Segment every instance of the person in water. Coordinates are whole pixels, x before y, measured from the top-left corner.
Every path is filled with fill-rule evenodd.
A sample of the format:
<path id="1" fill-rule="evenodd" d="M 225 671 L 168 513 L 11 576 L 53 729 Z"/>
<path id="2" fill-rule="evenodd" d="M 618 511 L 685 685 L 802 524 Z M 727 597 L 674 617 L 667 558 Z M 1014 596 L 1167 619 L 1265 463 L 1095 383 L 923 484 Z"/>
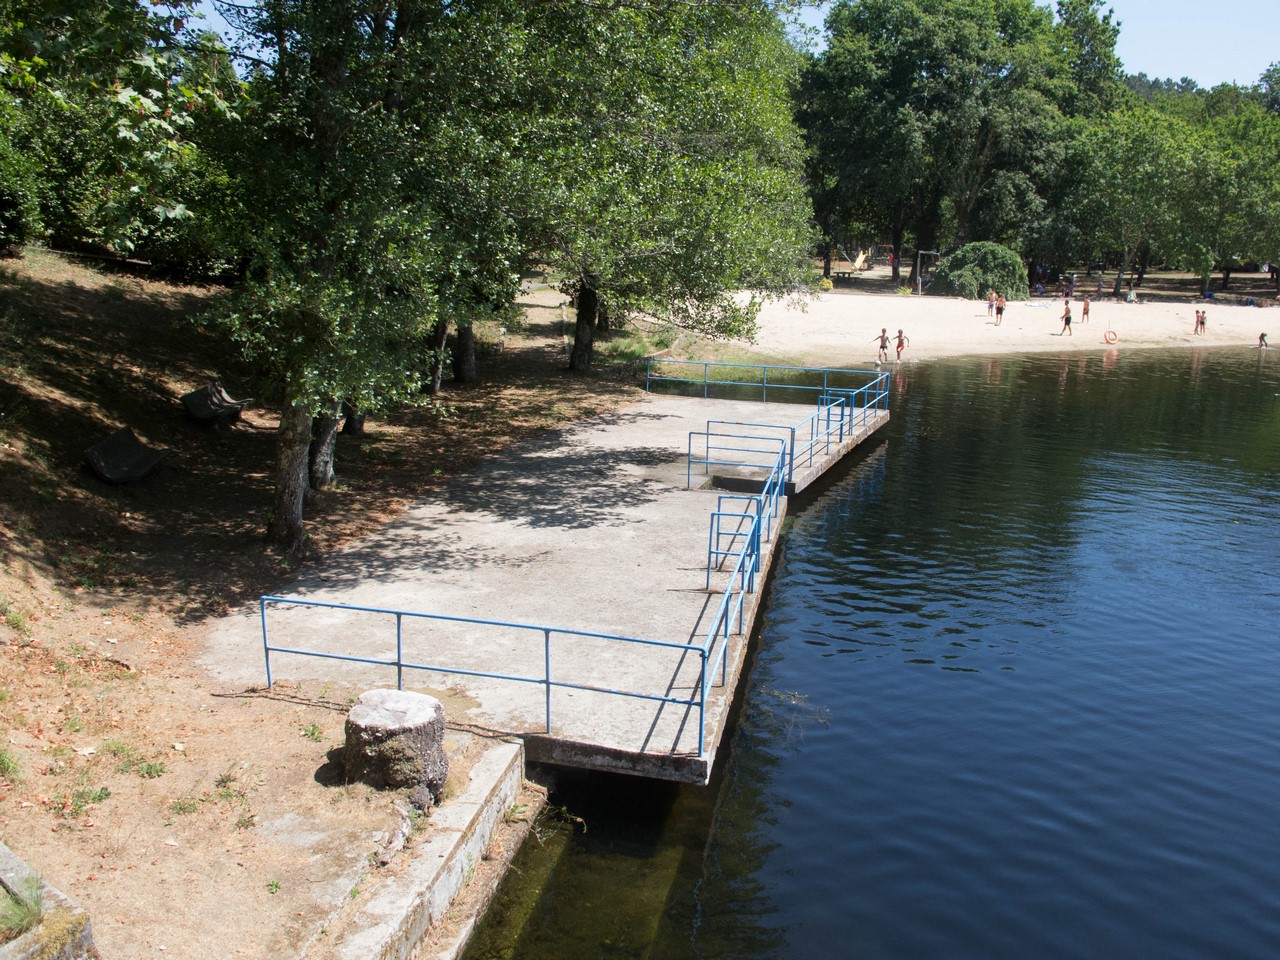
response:
<path id="1" fill-rule="evenodd" d="M 871 339 L 879 342 L 877 362 L 887 362 L 890 337 L 887 333 L 887 328 L 882 328 L 881 334 Z"/>
<path id="2" fill-rule="evenodd" d="M 909 338 L 906 337 L 902 329 L 899 329 L 896 336 L 896 358 L 900 363 L 901 354 L 903 350 L 910 343 Z"/>
<path id="3" fill-rule="evenodd" d="M 1268 349 L 1267 334 L 1263 332 L 1259 334 L 1259 338 L 1258 347 L 1261 349 Z"/>

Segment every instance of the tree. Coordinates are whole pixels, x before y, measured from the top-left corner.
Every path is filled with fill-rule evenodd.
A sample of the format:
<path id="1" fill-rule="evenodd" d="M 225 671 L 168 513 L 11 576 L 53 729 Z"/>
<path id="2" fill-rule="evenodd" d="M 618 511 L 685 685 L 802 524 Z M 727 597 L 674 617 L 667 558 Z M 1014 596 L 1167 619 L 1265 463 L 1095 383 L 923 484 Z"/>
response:
<path id="1" fill-rule="evenodd" d="M 183 39 L 195 4 L 193 0 L 147 3 L 136 0 L 0 0 L 0 96 L 18 104 L 27 117 L 22 149 L 48 158 L 60 150 L 56 137 L 70 129 L 75 137 L 86 131 L 95 141 L 89 154 L 96 169 L 84 171 L 97 182 L 89 193 L 95 201 L 92 206 L 60 194 L 83 183 L 79 176 L 66 177 L 62 168 L 47 169 L 42 207 L 79 208 L 87 230 L 118 249 L 129 250 L 140 225 L 188 215 L 180 199 L 159 190 L 189 148 L 185 136 L 196 110 L 225 111 L 237 85 L 233 77 L 215 83 L 191 73 L 191 51 Z"/>
<path id="2" fill-rule="evenodd" d="M 245 154 L 240 157 L 239 173 L 251 199 L 256 240 L 246 279 L 220 315 L 229 333 L 277 386 L 282 398 L 274 503 L 268 538 L 289 550 L 304 542 L 303 507 L 315 468 L 322 486 L 331 463 L 332 435 L 323 424 L 336 424 L 344 400 L 363 412 L 418 397 L 422 383 L 420 347 L 437 315 L 436 279 L 439 251 L 431 235 L 432 211 L 411 186 L 431 174 L 417 162 L 411 103 L 405 97 L 406 79 L 421 68 L 419 44 L 430 27 L 424 4 L 391 5 L 373 0 L 313 3 L 306 0 L 285 0 L 238 11 L 234 24 L 264 52 L 251 83 Z M 319 450 L 312 456 L 313 418 L 322 417 Z"/>
<path id="3" fill-rule="evenodd" d="M 799 116 L 824 174 L 823 192 L 839 195 L 836 223 L 866 222 L 889 238 L 900 263 L 904 239 L 911 233 L 919 247 L 941 247 L 987 236 L 1016 239 L 1029 212 L 1034 217 L 1043 166 L 1037 157 L 1058 138 L 1058 103 L 1071 80 L 1064 34 L 1057 32 L 1050 13 L 1029 0 L 1005 0 L 977 5 L 956 0 L 840 0 L 828 15 L 829 46 L 806 73 Z"/>
<path id="4" fill-rule="evenodd" d="M 795 71 L 795 55 L 785 39 L 774 3 L 753 2 L 595 7 L 587 17 L 572 3 L 546 14 L 540 25 L 558 40 L 546 50 L 538 76 L 555 91 L 564 113 L 530 131 L 529 145 L 543 167 L 539 187 L 547 215 L 539 224 L 542 251 L 566 275 L 578 309 L 570 368 L 582 373 L 591 367 L 593 341 L 602 302 L 614 324 L 636 311 L 659 310 L 672 322 L 714 336 L 749 335 L 760 295 L 782 295 L 801 289 L 807 278 L 808 208 L 800 182 L 801 145 L 791 119 L 788 84 Z M 744 288 L 756 293 L 744 299 L 736 294 Z"/>
<path id="5" fill-rule="evenodd" d="M 1079 222 L 1086 225 L 1089 234 L 1120 254 L 1120 263 L 1112 293 L 1119 297 L 1124 275 L 1143 244 L 1165 249 L 1179 242 L 1179 197 L 1186 197 L 1189 174 L 1185 145 L 1189 134 L 1185 125 L 1144 105 L 1117 111 L 1082 125 L 1072 144 L 1070 164 L 1075 175 L 1071 205 Z"/>

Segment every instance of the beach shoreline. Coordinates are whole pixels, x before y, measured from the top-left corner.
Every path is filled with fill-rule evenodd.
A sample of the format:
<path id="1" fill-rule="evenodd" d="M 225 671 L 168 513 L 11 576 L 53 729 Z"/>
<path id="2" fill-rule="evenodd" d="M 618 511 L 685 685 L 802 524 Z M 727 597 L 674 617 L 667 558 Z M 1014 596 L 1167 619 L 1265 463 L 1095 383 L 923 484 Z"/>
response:
<path id="1" fill-rule="evenodd" d="M 1069 334 L 1062 332 L 1063 300 L 1048 297 L 1009 302 L 999 327 L 988 313 L 986 301 L 841 291 L 822 292 L 801 306 L 788 302 L 769 302 L 761 309 L 755 340 L 738 344 L 798 366 L 848 366 L 875 363 L 881 328 L 892 338 L 900 328 L 910 340 L 900 359 L 920 361 L 955 357 L 1185 347 L 1257 347 L 1259 334 L 1280 335 L 1280 309 L 1210 301 L 1126 303 L 1113 298 L 1091 299 L 1089 322 L 1082 321 L 1083 298 L 1071 300 L 1073 322 Z M 1207 311 L 1205 334 L 1194 334 L 1195 310 Z M 890 343 L 890 363 L 894 357 L 894 344 Z"/>

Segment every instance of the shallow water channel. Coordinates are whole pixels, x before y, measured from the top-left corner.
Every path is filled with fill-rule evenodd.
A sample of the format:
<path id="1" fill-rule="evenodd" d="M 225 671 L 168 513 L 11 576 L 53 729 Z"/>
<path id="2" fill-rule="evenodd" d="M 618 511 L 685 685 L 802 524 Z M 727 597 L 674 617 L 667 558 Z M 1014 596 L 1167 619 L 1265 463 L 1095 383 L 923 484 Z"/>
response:
<path id="1" fill-rule="evenodd" d="M 893 372 L 890 426 L 795 513 L 772 584 L 733 738 L 708 788 L 692 788 L 597 776 L 564 777 L 553 800 L 568 813 L 527 842 L 467 958 L 853 958 L 979 960 L 1138 958 L 1221 960 L 1280 957 L 1280 353 L 1229 349 L 971 360 L 905 365 Z"/>

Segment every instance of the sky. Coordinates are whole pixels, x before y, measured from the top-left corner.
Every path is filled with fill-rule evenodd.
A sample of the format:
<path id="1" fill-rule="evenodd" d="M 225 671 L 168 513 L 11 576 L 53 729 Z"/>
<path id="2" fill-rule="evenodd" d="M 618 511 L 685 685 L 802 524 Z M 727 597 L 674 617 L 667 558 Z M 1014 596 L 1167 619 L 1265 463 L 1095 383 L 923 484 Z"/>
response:
<path id="1" fill-rule="evenodd" d="M 1243 86 L 1252 86 L 1273 62 L 1280 62 L 1280 34 L 1275 29 L 1276 0 L 1135 0 L 1103 0 L 1103 9 L 1111 8 L 1121 26 L 1116 50 L 1127 74 L 1146 73 L 1150 78 L 1181 80 L 1185 75 L 1207 90 L 1220 83 L 1234 82 Z M 828 4 L 822 4 L 819 9 L 806 14 L 805 21 L 820 27 Z"/>

